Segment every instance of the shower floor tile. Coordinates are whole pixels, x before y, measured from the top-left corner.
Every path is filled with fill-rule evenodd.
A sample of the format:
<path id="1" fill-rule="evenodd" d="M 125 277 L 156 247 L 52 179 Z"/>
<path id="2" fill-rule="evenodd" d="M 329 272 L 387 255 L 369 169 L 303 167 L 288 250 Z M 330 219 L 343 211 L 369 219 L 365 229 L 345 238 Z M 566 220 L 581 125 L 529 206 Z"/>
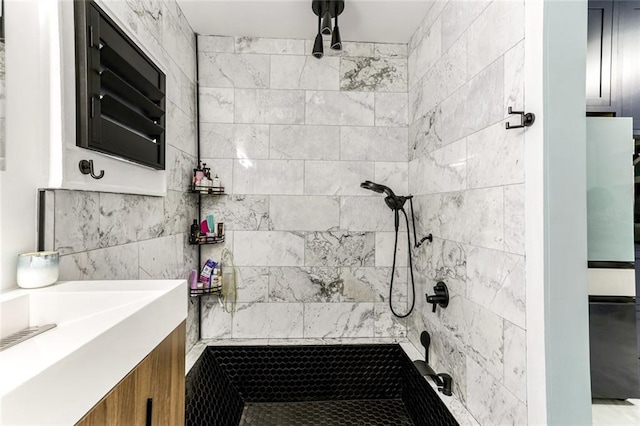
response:
<path id="1" fill-rule="evenodd" d="M 405 426 L 414 426 L 401 399 L 384 399 L 382 400 L 352 400 L 305 402 L 262 403 L 245 403 L 241 419 L 240 426 L 326 426 L 386 426 L 390 425 Z"/>

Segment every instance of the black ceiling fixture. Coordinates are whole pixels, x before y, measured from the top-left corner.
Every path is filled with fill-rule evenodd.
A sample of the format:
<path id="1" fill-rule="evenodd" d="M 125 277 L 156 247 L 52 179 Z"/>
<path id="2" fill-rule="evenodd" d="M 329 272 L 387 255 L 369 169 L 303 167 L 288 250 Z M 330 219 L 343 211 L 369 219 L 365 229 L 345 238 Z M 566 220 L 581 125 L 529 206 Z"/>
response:
<path id="1" fill-rule="evenodd" d="M 342 46 L 338 24 L 338 16 L 344 11 L 344 0 L 312 0 L 312 9 L 315 15 L 318 16 L 318 32 L 316 36 L 312 53 L 315 58 L 319 59 L 324 56 L 323 43 L 322 35 L 332 35 L 330 47 L 334 50 L 342 50 Z M 331 18 L 335 19 L 335 27 L 331 30 Z"/>

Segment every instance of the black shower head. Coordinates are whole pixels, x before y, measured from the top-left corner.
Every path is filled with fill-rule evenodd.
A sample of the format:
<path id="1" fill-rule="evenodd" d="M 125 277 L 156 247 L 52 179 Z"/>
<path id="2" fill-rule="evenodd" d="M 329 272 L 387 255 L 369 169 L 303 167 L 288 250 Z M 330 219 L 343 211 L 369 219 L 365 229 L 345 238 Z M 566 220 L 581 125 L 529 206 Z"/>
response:
<path id="1" fill-rule="evenodd" d="M 392 210 L 396 210 L 401 209 L 408 198 L 403 196 L 397 197 L 394 193 L 389 187 L 372 182 L 368 180 L 361 183 L 360 186 L 365 189 L 371 190 L 378 193 L 382 193 L 386 194 L 385 202 Z"/>

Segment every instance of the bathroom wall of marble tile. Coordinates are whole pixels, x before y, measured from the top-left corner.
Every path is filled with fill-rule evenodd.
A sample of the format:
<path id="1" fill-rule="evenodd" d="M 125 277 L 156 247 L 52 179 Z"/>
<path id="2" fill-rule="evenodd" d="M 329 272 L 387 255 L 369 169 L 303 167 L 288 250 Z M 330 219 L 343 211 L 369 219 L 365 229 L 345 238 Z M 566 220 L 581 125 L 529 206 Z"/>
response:
<path id="1" fill-rule="evenodd" d="M 455 391 L 480 424 L 527 424 L 524 216 L 524 134 L 522 129 L 506 131 L 507 107 L 520 111 L 524 106 L 524 1 L 496 1 L 435 2 L 410 41 L 408 63 L 409 104 L 408 189 L 414 195 L 419 234 L 433 233 L 434 242 L 414 252 L 420 294 L 433 293 L 432 287 L 440 280 L 448 285 L 451 298 L 449 306 L 434 313 L 422 297 L 418 298 L 417 311 L 410 316 L 408 338 L 419 347 L 419 332 L 427 329 L 432 335 L 431 357 L 437 371 L 450 373 L 454 377 Z"/>
<path id="2" fill-rule="evenodd" d="M 196 159 L 195 118 L 195 36 L 175 0 L 152 1 L 134 0 L 113 2 L 103 0 L 98 3 L 165 72 L 167 97 L 166 104 L 166 161 L 168 189 L 166 198 L 125 194 L 59 190 L 53 191 L 55 210 L 52 226 L 53 247 L 61 253 L 60 279 L 111 279 L 186 278 L 190 269 L 197 267 L 196 251 L 187 242 L 188 228 L 196 212 L 195 196 L 186 193 Z M 193 347 L 198 337 L 197 304 L 191 302 L 189 306 L 187 348 Z"/>
<path id="3" fill-rule="evenodd" d="M 200 100 L 201 150 L 203 161 L 220 177 L 228 195 L 204 199 L 203 212 L 211 213 L 227 227 L 226 247 L 232 248 L 239 271 L 236 314 L 225 313 L 215 298 L 203 298 L 202 338 L 315 338 L 406 337 L 406 324 L 393 318 L 387 305 L 392 268 L 394 227 L 392 211 L 386 207 L 381 196 L 360 188 L 361 181 L 370 180 L 388 185 L 400 194 L 408 193 L 408 61 L 406 44 L 345 43 L 342 53 L 325 48 L 325 57 L 320 60 L 311 57 L 312 41 L 242 37 L 200 36 L 198 42 L 201 87 Z M 406 233 L 401 235 L 398 266 L 394 276 L 393 307 L 402 312 L 408 307 Z M 222 246 L 203 249 L 203 256 L 218 260 Z"/>

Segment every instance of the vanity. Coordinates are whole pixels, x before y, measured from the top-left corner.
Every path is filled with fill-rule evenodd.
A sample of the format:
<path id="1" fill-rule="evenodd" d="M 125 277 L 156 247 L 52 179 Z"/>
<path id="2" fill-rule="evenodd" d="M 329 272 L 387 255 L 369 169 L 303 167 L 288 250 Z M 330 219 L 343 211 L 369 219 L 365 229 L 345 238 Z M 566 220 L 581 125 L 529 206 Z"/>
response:
<path id="1" fill-rule="evenodd" d="M 67 425 L 130 424 L 182 424 L 184 417 L 185 322 L 187 314 L 187 286 L 185 280 L 143 280 L 139 281 L 70 281 L 35 290 L 15 290 L 0 294 L 2 337 L 26 327 L 56 323 L 54 328 L 0 352 L 0 424 L 24 425 L 45 424 Z"/>

